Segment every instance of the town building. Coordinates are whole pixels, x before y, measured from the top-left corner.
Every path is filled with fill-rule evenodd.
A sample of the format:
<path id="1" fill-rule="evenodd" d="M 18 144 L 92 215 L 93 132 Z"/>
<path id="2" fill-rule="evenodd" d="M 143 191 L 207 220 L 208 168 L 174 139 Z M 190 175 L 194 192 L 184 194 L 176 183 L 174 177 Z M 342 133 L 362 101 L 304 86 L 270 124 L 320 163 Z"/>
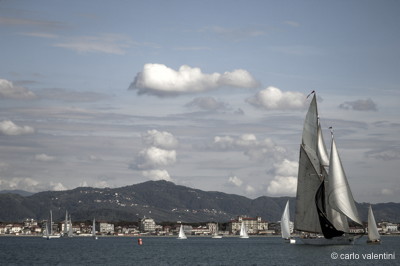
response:
<path id="1" fill-rule="evenodd" d="M 99 232 L 102 234 L 114 234 L 114 224 L 110 224 L 106 222 L 99 222 Z"/>
<path id="2" fill-rule="evenodd" d="M 247 229 L 248 234 L 264 234 L 267 232 L 268 228 L 268 222 L 262 220 L 261 217 L 252 218 L 248 217 L 238 216 L 237 219 L 233 220 L 230 221 L 228 227 L 229 227 L 229 231 L 233 234 L 238 234 L 240 230 L 242 222 L 243 222 Z"/>
<path id="3" fill-rule="evenodd" d="M 145 217 L 139 220 L 139 230 L 142 232 L 149 232 L 151 233 L 156 231 L 156 224 L 154 220 L 154 219 L 146 217 Z"/>

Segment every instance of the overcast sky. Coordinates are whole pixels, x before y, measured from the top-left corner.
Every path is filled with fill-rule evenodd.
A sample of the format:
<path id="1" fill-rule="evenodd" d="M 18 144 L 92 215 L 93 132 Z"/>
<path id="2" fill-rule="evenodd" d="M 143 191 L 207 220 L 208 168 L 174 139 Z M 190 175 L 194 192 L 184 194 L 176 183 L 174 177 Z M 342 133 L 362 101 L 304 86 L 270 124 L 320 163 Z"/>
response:
<path id="1" fill-rule="evenodd" d="M 400 33 L 400 2 L 395 0 L 373 1 L 251 1 L 54 1 L 2 0 L 0 6 L 0 189 L 21 189 L 33 192 L 72 189 L 79 186 L 116 187 L 163 179 L 174 183 L 204 190 L 239 194 L 252 198 L 260 196 L 295 196 L 300 141 L 304 118 L 310 100 L 305 97 L 313 90 L 317 91 L 320 116 L 327 146 L 330 150 L 328 126 L 334 127 L 337 145 L 355 200 L 359 202 L 400 202 Z"/>

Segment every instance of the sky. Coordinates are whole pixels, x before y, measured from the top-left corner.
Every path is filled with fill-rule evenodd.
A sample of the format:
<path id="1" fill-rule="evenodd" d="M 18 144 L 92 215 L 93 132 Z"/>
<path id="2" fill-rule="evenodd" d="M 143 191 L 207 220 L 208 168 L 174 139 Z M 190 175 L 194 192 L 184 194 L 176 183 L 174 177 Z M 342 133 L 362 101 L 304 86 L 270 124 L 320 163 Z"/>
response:
<path id="1" fill-rule="evenodd" d="M 172 1 L 109 1 L 1 0 L 0 8 L 0 189 L 20 189 L 33 192 L 71 189 L 82 186 L 103 187 L 120 187 L 152 180 L 167 180 L 177 184 L 203 190 L 238 194 L 251 198 L 262 196 L 295 196 L 296 190 L 299 150 L 304 119 L 310 100 L 307 96 L 313 89 L 317 92 L 319 113 L 327 148 L 331 149 L 329 126 L 334 128 L 335 139 L 354 198 L 359 202 L 400 202 L 400 117 L 400 16 L 400 2 L 395 0 L 305 1 Z"/>

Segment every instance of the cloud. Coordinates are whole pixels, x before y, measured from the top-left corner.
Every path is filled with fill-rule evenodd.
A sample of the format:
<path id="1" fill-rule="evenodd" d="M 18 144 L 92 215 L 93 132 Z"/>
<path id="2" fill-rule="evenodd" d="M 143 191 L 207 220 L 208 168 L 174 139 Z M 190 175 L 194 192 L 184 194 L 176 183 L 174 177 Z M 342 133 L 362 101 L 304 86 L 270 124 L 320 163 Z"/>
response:
<path id="1" fill-rule="evenodd" d="M 0 79 L 0 98 L 11 99 L 32 99 L 36 98 L 36 95 L 32 92 L 25 88 L 18 86 L 14 85 L 13 83 L 9 81 L 4 79 Z"/>
<path id="2" fill-rule="evenodd" d="M 233 185 L 237 187 L 240 187 L 243 183 L 243 181 L 236 176 L 232 176 L 228 178 L 228 183 Z"/>
<path id="3" fill-rule="evenodd" d="M 178 71 L 170 68 L 162 64 L 145 64 L 142 71 L 138 73 L 128 89 L 133 90 L 138 90 L 138 94 L 147 94 L 159 96 L 159 97 L 174 96 L 181 94 L 193 93 L 216 89 L 227 86 L 242 88 L 253 88 L 258 86 L 257 81 L 252 77 L 250 73 L 242 69 L 235 70 L 231 72 L 207 74 L 202 73 L 201 68 L 195 68 L 185 65 L 181 66 Z"/>
<path id="4" fill-rule="evenodd" d="M 385 149 L 375 150 L 371 150 L 373 151 L 366 152 L 366 156 L 370 158 L 374 158 L 380 160 L 387 161 L 396 160 L 400 159 L 400 147 L 389 147 Z"/>
<path id="5" fill-rule="evenodd" d="M 211 111 L 215 111 L 220 110 L 227 109 L 227 105 L 224 103 L 216 100 L 215 98 L 211 97 L 197 97 L 190 102 L 185 105 L 187 107 L 195 107 L 204 110 Z"/>
<path id="6" fill-rule="evenodd" d="M 254 160 L 263 161 L 266 157 L 270 157 L 277 159 L 281 157 L 286 151 L 283 147 L 276 145 L 271 139 L 267 138 L 261 141 L 258 140 L 254 134 L 244 134 L 237 137 L 231 136 L 218 136 L 214 137 L 214 141 L 212 146 L 214 149 L 243 151 L 245 155 Z"/>
<path id="7" fill-rule="evenodd" d="M 245 100 L 250 104 L 256 107 L 261 109 L 272 110 L 302 110 L 306 108 L 306 97 L 303 93 L 295 92 L 283 92 L 279 89 L 275 87 L 270 86 L 265 89 L 260 91 L 253 96 Z"/>
<path id="8" fill-rule="evenodd" d="M 377 107 L 375 102 L 373 100 L 369 98 L 364 100 L 360 99 L 355 101 L 349 102 L 345 102 L 339 105 L 339 108 L 347 110 L 364 111 L 377 111 Z"/>
<path id="9" fill-rule="evenodd" d="M 284 21 L 283 23 L 290 26 L 295 27 L 300 27 L 300 23 L 295 21 L 293 21 L 287 20 L 289 21 Z"/>
<path id="10" fill-rule="evenodd" d="M 36 154 L 34 158 L 36 159 L 34 160 L 45 162 L 50 162 L 55 160 L 55 157 L 44 154 Z"/>
<path id="11" fill-rule="evenodd" d="M 67 189 L 63 184 L 59 182 L 41 183 L 31 178 L 27 178 L 13 177 L 15 178 L 7 179 L 0 179 L 0 190 L 23 190 L 31 192 L 35 192 L 48 190 L 59 191 L 63 190 L 67 190 Z"/>
<path id="12" fill-rule="evenodd" d="M 139 169 L 153 169 L 161 167 L 164 167 L 175 163 L 176 161 L 176 151 L 174 150 L 166 150 L 155 147 L 149 147 L 151 148 L 146 148 L 139 152 L 138 156 L 136 160 L 136 166 L 134 166 L 134 168 Z"/>
<path id="13" fill-rule="evenodd" d="M 63 41 L 52 45 L 58 47 L 65 48 L 82 53 L 98 52 L 103 53 L 122 55 L 126 53 L 126 49 L 130 47 L 134 43 L 128 36 L 116 34 L 103 34 L 98 36 L 82 36 L 67 38 Z"/>
<path id="14" fill-rule="evenodd" d="M 274 164 L 274 170 L 275 176 L 273 180 L 269 184 L 267 188 L 268 193 L 275 196 L 280 195 L 292 196 L 295 195 L 297 188 L 297 179 L 298 163 L 294 161 L 290 161 L 285 159 L 278 163 Z"/>
<path id="15" fill-rule="evenodd" d="M 1 122 L 0 123 L 0 135 L 4 135 L 15 136 L 19 135 L 32 134 L 35 132 L 34 128 L 33 128 L 29 126 L 19 126 L 9 120 L 5 120 Z"/>
<path id="16" fill-rule="evenodd" d="M 166 170 L 156 169 L 157 170 L 152 170 L 142 171 L 142 175 L 147 178 L 151 180 L 160 180 L 173 181 L 169 174 Z"/>
<path id="17" fill-rule="evenodd" d="M 172 149 L 176 147 L 178 143 L 177 139 L 170 133 L 165 131 L 150 130 L 146 132 L 148 133 L 142 134 L 142 138 L 145 144 L 152 146 L 153 146 L 164 149 Z"/>
<path id="18" fill-rule="evenodd" d="M 296 192 L 297 186 L 297 179 L 296 177 L 292 177 L 276 176 L 269 184 L 267 188 L 267 192 L 272 195 L 275 196 L 279 196 L 277 195 L 284 196 L 282 195 L 289 196 L 294 196 Z"/>
<path id="19" fill-rule="evenodd" d="M 96 92 L 84 91 L 76 91 L 59 88 L 53 88 L 49 89 L 42 89 L 38 91 L 37 90 L 37 95 L 42 98 L 55 100 L 67 102 L 94 102 L 106 99 L 110 97 L 108 95 Z"/>

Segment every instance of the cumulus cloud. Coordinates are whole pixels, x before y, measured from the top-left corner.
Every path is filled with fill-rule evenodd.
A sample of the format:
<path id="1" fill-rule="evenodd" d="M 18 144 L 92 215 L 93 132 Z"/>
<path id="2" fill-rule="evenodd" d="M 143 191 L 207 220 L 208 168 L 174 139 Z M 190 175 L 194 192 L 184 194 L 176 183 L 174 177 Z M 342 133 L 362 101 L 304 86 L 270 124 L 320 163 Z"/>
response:
<path id="1" fill-rule="evenodd" d="M 5 120 L 1 122 L 0 123 L 0 135 L 5 135 L 14 136 L 27 134 L 31 134 L 35 132 L 34 128 L 33 128 L 29 126 L 19 126 L 9 120 Z"/>
<path id="2" fill-rule="evenodd" d="M 50 162 L 55 160 L 55 157 L 44 154 L 36 154 L 34 158 L 36 159 L 34 160 L 45 162 Z"/>
<path id="3" fill-rule="evenodd" d="M 157 169 L 153 170 L 150 170 L 142 171 L 142 175 L 147 178 L 151 180 L 164 180 L 172 182 L 173 181 L 169 174 L 166 170 L 162 169 Z"/>
<path id="4" fill-rule="evenodd" d="M 267 188 L 267 192 L 272 195 L 276 196 L 281 195 L 290 196 L 294 196 L 296 192 L 297 186 L 297 178 L 293 177 L 276 176 L 269 184 Z"/>
<path id="5" fill-rule="evenodd" d="M 297 179 L 298 164 L 299 163 L 285 159 L 279 163 L 275 164 L 274 163 L 274 167 L 275 177 L 269 184 L 267 188 L 267 192 L 272 195 L 276 196 L 281 195 L 291 196 L 295 195 L 297 188 Z"/>
<path id="6" fill-rule="evenodd" d="M 161 167 L 164 167 L 175 163 L 176 161 L 176 151 L 174 150 L 166 150 L 155 147 L 149 147 L 151 148 L 146 148 L 139 152 L 138 157 L 136 161 L 136 168 L 139 169 L 153 169 Z"/>
<path id="7" fill-rule="evenodd" d="M 172 149 L 176 147 L 178 143 L 177 139 L 171 133 L 164 131 L 150 130 L 143 134 L 142 133 L 142 138 L 145 144 L 152 146 L 153 146 L 164 149 Z"/>
<path id="8" fill-rule="evenodd" d="M 0 190 L 23 190 L 31 192 L 35 192 L 49 190 L 61 191 L 62 190 L 67 190 L 67 189 L 62 183 L 58 182 L 41 183 L 31 178 L 27 178 L 13 177 L 15 178 L 7 179 L 0 179 Z"/>
<path id="9" fill-rule="evenodd" d="M 228 106 L 224 103 L 220 101 L 217 101 L 215 98 L 211 97 L 197 97 L 190 102 L 186 104 L 186 107 L 194 107 L 198 108 L 202 110 L 213 111 L 226 109 L 227 107 Z"/>
<path id="10" fill-rule="evenodd" d="M 256 107 L 261 109 L 272 110 L 300 110 L 305 109 L 307 104 L 306 100 L 306 96 L 302 93 L 296 92 L 283 92 L 279 89 L 275 87 L 270 86 L 265 89 L 258 92 L 253 96 L 245 100 L 250 104 Z"/>
<path id="11" fill-rule="evenodd" d="M 252 160 L 264 160 L 266 157 L 271 156 L 276 159 L 279 159 L 286 151 L 284 148 L 277 145 L 270 139 L 266 138 L 260 141 L 254 134 L 244 134 L 238 137 L 230 136 L 218 136 L 214 137 L 213 148 L 223 150 L 232 150 L 241 151 Z"/>
<path id="12" fill-rule="evenodd" d="M 206 74 L 202 72 L 200 68 L 193 68 L 187 65 L 182 65 L 177 71 L 162 64 L 145 64 L 142 71 L 137 74 L 129 89 L 138 90 L 138 94 L 152 94 L 160 97 L 175 96 L 180 94 L 201 92 L 227 86 L 242 88 L 253 88 L 258 86 L 258 83 L 248 71 L 241 69 L 235 70 L 231 72 Z"/>
<path id="13" fill-rule="evenodd" d="M 14 85 L 12 82 L 4 79 L 0 79 L 0 98 L 13 99 L 32 99 L 36 97 L 36 95 L 31 91 L 25 88 L 18 86 Z"/>
<path id="14" fill-rule="evenodd" d="M 228 183 L 233 185 L 237 187 L 238 187 L 242 186 L 243 182 L 243 181 L 236 176 L 232 176 L 228 178 Z"/>
<path id="15" fill-rule="evenodd" d="M 364 99 L 366 100 L 360 99 L 355 101 L 351 101 L 345 102 L 339 105 L 339 108 L 347 110 L 364 111 L 377 111 L 377 106 L 375 102 L 371 99 L 370 98 L 368 99 Z"/>
<path id="16" fill-rule="evenodd" d="M 0 179 L 0 188 L 3 190 L 16 190 L 16 189 L 28 191 L 32 191 L 32 187 L 33 188 L 39 185 L 39 182 L 31 178 L 19 178 L 15 177 L 8 180 L 6 179 Z"/>

